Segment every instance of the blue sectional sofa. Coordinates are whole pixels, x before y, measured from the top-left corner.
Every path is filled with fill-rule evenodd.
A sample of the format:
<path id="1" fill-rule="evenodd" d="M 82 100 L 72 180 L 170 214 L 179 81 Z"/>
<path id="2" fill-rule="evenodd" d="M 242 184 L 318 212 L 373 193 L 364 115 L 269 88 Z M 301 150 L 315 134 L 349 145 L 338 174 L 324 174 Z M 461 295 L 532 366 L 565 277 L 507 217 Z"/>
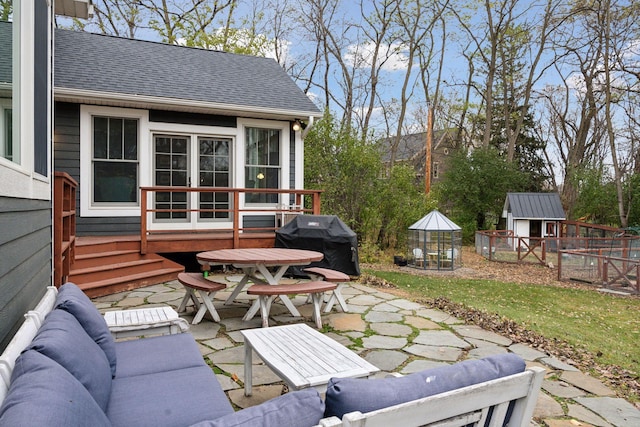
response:
<path id="1" fill-rule="evenodd" d="M 512 354 L 504 354 L 424 371 L 405 376 L 373 379 L 331 378 L 324 401 L 315 389 L 306 389 L 285 394 L 262 404 L 235 412 L 210 367 L 205 362 L 193 337 L 187 333 L 115 342 L 103 318 L 90 300 L 77 286 L 67 283 L 58 290 L 51 288 L 35 310 L 27 313 L 25 322 L 0 357 L 0 426 L 181 426 L 216 427 L 263 426 L 284 427 L 389 425 L 420 426 L 446 421 L 449 426 L 464 426 L 479 420 L 491 419 L 495 425 L 528 426 L 544 373 L 540 368 L 525 369 L 524 360 Z"/>
<path id="2" fill-rule="evenodd" d="M 295 419 L 298 425 L 312 426 L 318 423 L 324 412 L 324 404 L 316 390 L 311 390 L 287 394 L 258 406 L 235 412 L 210 367 L 206 364 L 192 335 L 188 333 L 153 337 L 115 343 L 103 318 L 90 300 L 76 285 L 69 283 L 60 287 L 52 310 L 45 317 L 35 336 L 17 358 L 11 374 L 10 386 L 0 409 L 0 426 L 188 426 L 206 421 L 206 425 L 216 426 L 251 425 L 279 425 L 282 419 Z M 261 423 L 255 424 L 257 417 Z"/>

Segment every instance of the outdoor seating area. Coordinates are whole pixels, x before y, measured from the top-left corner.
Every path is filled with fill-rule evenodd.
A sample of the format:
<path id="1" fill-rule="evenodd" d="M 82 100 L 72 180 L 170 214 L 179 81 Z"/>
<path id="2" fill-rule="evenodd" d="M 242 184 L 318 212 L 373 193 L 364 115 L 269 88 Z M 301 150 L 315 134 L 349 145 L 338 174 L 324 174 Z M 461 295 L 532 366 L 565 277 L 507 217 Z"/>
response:
<path id="1" fill-rule="evenodd" d="M 188 332 L 159 330 L 137 331 L 146 338 L 114 342 L 117 349 L 127 345 L 144 349 L 142 344 L 163 340 L 190 340 L 192 344 L 171 345 L 168 351 L 147 350 L 143 353 L 129 352 L 129 361 L 136 354 L 145 363 L 151 356 L 157 369 L 168 369 L 173 357 L 194 361 L 193 344 L 198 343 L 198 359 L 206 364 L 208 387 L 220 388 L 224 394 L 223 402 L 216 397 L 216 406 L 241 408 L 199 425 L 249 425 L 258 421 L 262 425 L 281 425 L 283 418 L 269 418 L 276 414 L 300 421 L 300 425 L 342 426 L 387 424 L 401 419 L 404 425 L 429 425 L 450 417 L 458 421 L 449 425 L 467 425 L 484 420 L 486 416 L 499 417 L 511 412 L 511 425 L 529 426 L 529 417 L 543 420 L 564 419 L 568 416 L 594 424 L 609 422 L 615 426 L 634 425 L 638 411 L 623 399 L 616 399 L 613 392 L 564 361 L 499 335 L 465 323 L 441 311 L 432 309 L 380 290 L 352 282 L 345 285 L 343 295 L 350 308 L 349 314 L 336 309 L 322 317 L 329 332 L 304 326 L 312 319 L 312 308 L 304 295 L 290 298 L 302 317 L 292 317 L 285 305 L 274 303 L 271 312 L 271 327 L 262 329 L 260 319 L 241 320 L 256 298 L 243 293 L 231 304 L 224 304 L 244 275 L 233 272 L 213 275 L 206 279 L 227 285 L 211 299 L 221 319 L 215 323 L 208 312 L 199 324 L 190 324 Z M 310 349 L 325 345 L 334 350 L 310 350 L 318 360 L 335 360 L 337 350 L 361 365 L 372 367 L 370 373 L 360 370 L 346 373 L 343 378 L 323 378 L 315 391 L 318 376 L 308 377 L 309 386 L 289 384 L 295 374 L 284 372 L 277 352 L 286 355 L 294 345 L 286 342 L 312 333 Z M 158 307 L 178 308 L 185 295 L 185 289 L 177 280 L 167 283 L 97 298 L 92 303 L 102 313 L 136 311 Z M 30 313 L 18 347 L 24 348 L 30 345 L 48 311 L 57 304 L 53 287 L 34 313 Z M 424 378 L 470 378 L 469 369 L 483 374 L 474 385 L 451 383 L 444 387 L 437 382 L 425 392 L 416 384 L 425 384 Z M 2 357 L 3 398 L 10 393 L 12 364 L 7 362 L 21 353 L 11 344 Z M 262 348 L 265 338 L 280 330 L 278 324 L 287 328 L 271 347 Z M 556 394 L 568 389 L 575 392 L 568 407 L 555 401 L 564 399 Z M 198 311 L 189 306 L 179 317 L 189 323 Z M 158 400 L 155 404 L 145 403 L 151 412 L 158 413 L 168 403 Z M 395 389 L 402 389 L 408 402 L 394 401 Z M 193 407 L 192 398 L 187 404 L 177 399 L 170 407 Z M 163 421 L 148 414 L 148 424 L 163 425 Z M 511 400 L 517 401 L 515 412 L 505 411 Z M 309 279 L 284 278 L 282 282 L 291 284 Z M 128 373 L 127 362 L 118 360 L 118 368 Z M 132 406 L 140 401 L 127 394 Z M 452 375 L 447 369 L 453 369 L 464 374 Z M 248 357 L 248 342 L 255 351 Z M 170 358 L 157 364 L 158 356 Z M 6 404 L 0 412 L 0 421 L 6 411 Z M 543 377 L 542 392 L 536 395 Z M 25 409 L 22 401 L 15 407 Z M 116 371 L 115 383 L 122 372 Z M 204 381 L 201 376 L 190 381 Z M 615 412 L 623 421 L 612 417 Z M 173 335 L 151 336 L 160 333 Z M 138 419 L 137 425 L 146 425 Z"/>

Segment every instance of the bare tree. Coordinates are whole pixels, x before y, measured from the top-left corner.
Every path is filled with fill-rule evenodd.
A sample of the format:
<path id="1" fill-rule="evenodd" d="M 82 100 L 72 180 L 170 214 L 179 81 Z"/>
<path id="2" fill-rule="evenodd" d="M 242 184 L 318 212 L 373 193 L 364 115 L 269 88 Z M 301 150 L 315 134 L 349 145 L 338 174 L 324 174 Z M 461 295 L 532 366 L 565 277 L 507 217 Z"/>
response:
<path id="1" fill-rule="evenodd" d="M 365 137 L 368 133 L 370 121 L 376 105 L 376 101 L 379 101 L 377 92 L 381 71 L 390 58 L 396 53 L 398 48 L 395 45 L 395 39 L 393 35 L 389 36 L 393 29 L 392 24 L 399 10 L 399 2 L 395 1 L 385 1 L 380 4 L 377 1 L 372 3 L 373 12 L 368 16 L 364 10 L 361 1 L 360 6 L 364 19 L 363 20 L 362 31 L 367 41 L 371 43 L 371 51 L 367 53 L 370 57 L 367 62 L 370 68 L 369 78 L 365 83 L 367 87 L 368 99 L 368 104 L 364 109 L 363 119 L 361 125 L 362 133 Z"/>

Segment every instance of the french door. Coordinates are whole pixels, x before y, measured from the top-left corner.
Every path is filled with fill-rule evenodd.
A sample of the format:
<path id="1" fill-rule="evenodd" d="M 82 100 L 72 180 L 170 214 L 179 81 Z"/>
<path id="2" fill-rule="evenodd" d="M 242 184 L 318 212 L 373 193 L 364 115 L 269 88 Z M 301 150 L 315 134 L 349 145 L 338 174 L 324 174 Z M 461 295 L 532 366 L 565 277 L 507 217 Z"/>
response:
<path id="1" fill-rule="evenodd" d="M 231 187 L 231 154 L 232 140 L 228 138 L 188 135 L 155 134 L 153 138 L 154 144 L 154 186 L 193 187 Z M 231 221 L 231 215 L 228 210 L 232 201 L 229 193 L 157 192 L 154 200 L 155 210 L 154 223 L 186 224 L 196 229 L 199 223 L 226 222 Z M 197 207 L 199 212 L 188 212 L 193 207 Z"/>

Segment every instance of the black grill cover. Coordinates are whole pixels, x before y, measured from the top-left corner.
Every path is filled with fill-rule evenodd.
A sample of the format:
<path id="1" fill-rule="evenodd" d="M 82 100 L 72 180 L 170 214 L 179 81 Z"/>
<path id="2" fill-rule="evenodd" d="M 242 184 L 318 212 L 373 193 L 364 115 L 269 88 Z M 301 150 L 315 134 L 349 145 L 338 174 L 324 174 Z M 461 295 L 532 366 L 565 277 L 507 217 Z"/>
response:
<path id="1" fill-rule="evenodd" d="M 307 276 L 302 272 L 303 268 L 312 267 L 322 267 L 340 271 L 351 276 L 360 276 L 357 248 L 357 235 L 335 215 L 296 215 L 292 221 L 276 231 L 275 247 L 314 250 L 324 254 L 323 260 L 312 263 L 308 266 L 300 267 L 291 267 L 287 273 L 297 276 Z"/>

